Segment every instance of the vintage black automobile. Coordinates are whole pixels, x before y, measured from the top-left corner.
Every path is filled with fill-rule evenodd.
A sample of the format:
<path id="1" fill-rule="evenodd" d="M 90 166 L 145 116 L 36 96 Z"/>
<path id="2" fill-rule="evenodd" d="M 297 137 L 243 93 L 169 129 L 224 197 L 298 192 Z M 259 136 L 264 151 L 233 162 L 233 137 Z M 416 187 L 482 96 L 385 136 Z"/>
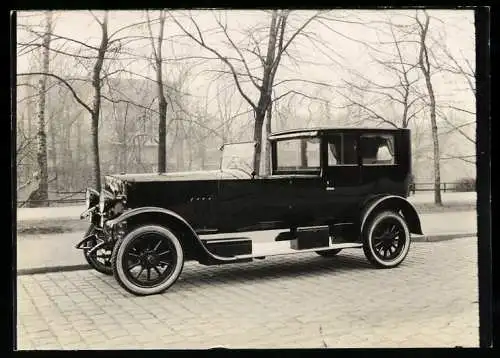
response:
<path id="1" fill-rule="evenodd" d="M 404 260 L 410 248 L 410 233 L 422 235 L 420 220 L 415 209 L 407 200 L 411 174 L 411 143 L 409 129 L 353 128 L 316 128 L 284 131 L 270 135 L 272 171 L 270 175 L 261 178 L 252 173 L 254 142 L 223 145 L 220 170 L 192 172 L 111 175 L 105 177 L 104 189 L 100 193 L 87 188 L 87 210 L 81 216 L 90 220 L 90 228 L 77 248 L 83 249 L 87 261 L 98 271 L 113 275 L 122 287 L 133 294 L 142 295 L 157 294 L 169 288 L 180 275 L 185 261 L 194 260 L 206 265 L 246 262 L 268 256 L 293 253 L 316 252 L 323 257 L 331 257 L 348 248 L 362 248 L 368 260 L 378 268 L 394 268 Z M 253 242 L 248 233 L 263 230 L 274 230 L 267 243 Z"/>

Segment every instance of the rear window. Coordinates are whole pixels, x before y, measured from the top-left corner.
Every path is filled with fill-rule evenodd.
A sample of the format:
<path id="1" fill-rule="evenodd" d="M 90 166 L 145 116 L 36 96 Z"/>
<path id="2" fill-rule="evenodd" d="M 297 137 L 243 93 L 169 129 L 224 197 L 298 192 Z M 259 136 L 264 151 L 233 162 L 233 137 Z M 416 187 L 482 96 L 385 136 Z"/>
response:
<path id="1" fill-rule="evenodd" d="M 361 135 L 361 156 L 363 165 L 391 165 L 396 164 L 395 160 L 394 145 L 394 136 L 384 134 L 382 135 L 379 134 L 375 135 Z"/>

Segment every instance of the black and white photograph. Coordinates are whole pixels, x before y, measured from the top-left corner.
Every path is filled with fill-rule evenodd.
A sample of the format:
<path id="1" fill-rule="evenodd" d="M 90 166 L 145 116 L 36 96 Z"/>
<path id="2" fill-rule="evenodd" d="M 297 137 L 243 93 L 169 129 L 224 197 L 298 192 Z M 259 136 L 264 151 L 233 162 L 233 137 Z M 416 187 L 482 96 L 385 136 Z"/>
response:
<path id="1" fill-rule="evenodd" d="M 476 24 L 474 8 L 419 8 L 323 9 L 247 9 L 27 10 L 13 12 L 13 124 L 15 183 L 15 299 L 14 334 L 16 350 L 201 349 L 371 348 L 480 347 L 477 189 Z"/>

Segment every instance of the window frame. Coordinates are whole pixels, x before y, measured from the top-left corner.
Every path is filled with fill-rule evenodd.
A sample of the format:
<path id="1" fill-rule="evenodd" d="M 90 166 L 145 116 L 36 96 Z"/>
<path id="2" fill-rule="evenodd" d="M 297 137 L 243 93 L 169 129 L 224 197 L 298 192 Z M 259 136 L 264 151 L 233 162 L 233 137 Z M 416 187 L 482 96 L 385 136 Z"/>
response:
<path id="1" fill-rule="evenodd" d="M 334 133 L 324 136 L 323 140 L 325 148 L 325 167 L 329 168 L 346 167 L 352 167 L 361 166 L 360 159 L 360 153 L 359 149 L 360 143 L 360 135 L 356 133 L 352 133 L 338 132 L 339 133 Z M 344 164 L 344 135 L 352 135 L 355 139 L 356 147 L 355 151 L 356 153 L 356 163 Z M 328 144 L 331 143 L 330 139 L 336 136 L 341 136 L 341 164 L 330 165 L 329 162 L 329 154 L 330 156 Z"/>
<path id="2" fill-rule="evenodd" d="M 373 133 L 364 133 L 359 135 L 359 151 L 358 156 L 359 154 L 360 162 L 361 166 L 368 167 L 385 167 L 398 166 L 398 160 L 396 151 L 397 145 L 396 141 L 398 137 L 392 133 L 377 133 L 371 132 Z M 362 141 L 363 137 L 378 137 L 376 136 L 385 137 L 391 137 L 392 139 L 394 149 L 394 154 L 392 155 L 393 159 L 392 158 L 392 163 L 363 163 L 362 148 Z"/>
<path id="3" fill-rule="evenodd" d="M 311 136 L 306 134 L 304 135 L 298 135 L 291 138 L 276 138 L 271 141 L 271 158 L 272 162 L 271 175 L 276 176 L 286 175 L 303 176 L 310 176 L 317 177 L 321 175 L 322 171 L 323 164 L 322 151 L 322 141 L 320 136 Z M 314 167 L 302 169 L 287 169 L 283 170 L 278 168 L 278 143 L 280 142 L 298 140 L 309 140 L 311 139 L 315 139 L 319 141 L 318 151 L 319 167 Z"/>

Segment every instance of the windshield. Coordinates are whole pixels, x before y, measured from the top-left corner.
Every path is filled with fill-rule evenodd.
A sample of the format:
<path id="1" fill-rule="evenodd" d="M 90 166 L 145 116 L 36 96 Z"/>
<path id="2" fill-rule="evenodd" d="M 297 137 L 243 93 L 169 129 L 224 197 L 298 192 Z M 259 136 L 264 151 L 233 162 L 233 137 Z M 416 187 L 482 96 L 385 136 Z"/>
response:
<path id="1" fill-rule="evenodd" d="M 250 174 L 253 172 L 254 168 L 253 161 L 254 157 L 255 143 L 253 142 L 246 142 L 244 143 L 237 143 L 225 144 L 222 149 L 221 169 L 238 169 Z"/>

